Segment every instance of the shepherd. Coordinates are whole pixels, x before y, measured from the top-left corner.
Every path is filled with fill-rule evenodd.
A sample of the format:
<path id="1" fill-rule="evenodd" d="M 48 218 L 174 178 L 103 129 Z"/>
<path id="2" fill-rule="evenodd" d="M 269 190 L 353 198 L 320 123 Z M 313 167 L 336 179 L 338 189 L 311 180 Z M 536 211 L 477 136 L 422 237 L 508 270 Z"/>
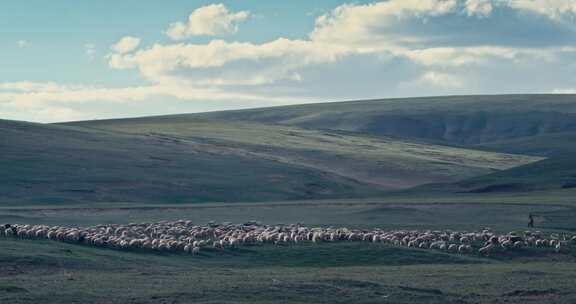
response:
<path id="1" fill-rule="evenodd" d="M 530 228 L 534 228 L 534 219 L 532 214 L 530 212 L 529 217 L 528 227 Z"/>

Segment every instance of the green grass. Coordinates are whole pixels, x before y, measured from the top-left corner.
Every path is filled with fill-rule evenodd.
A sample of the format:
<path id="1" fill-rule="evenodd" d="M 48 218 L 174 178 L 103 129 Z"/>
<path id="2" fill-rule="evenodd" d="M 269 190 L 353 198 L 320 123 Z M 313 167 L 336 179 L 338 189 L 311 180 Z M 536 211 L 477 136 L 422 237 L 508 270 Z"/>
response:
<path id="1" fill-rule="evenodd" d="M 486 150 L 497 151 L 511 153 L 542 156 L 549 157 L 566 155 L 576 153 L 576 132 L 558 132 L 518 138 L 509 140 L 499 141 L 479 145 L 476 147 Z"/>
<path id="2" fill-rule="evenodd" d="M 176 254 L 139 253 L 93 248 L 46 241 L 12 240 L 0 239 L 0 301 L 10 303 L 199 303 L 302 303 L 383 303 L 459 303 L 464 302 L 491 303 L 504 297 L 511 303 L 541 302 L 570 303 L 576 299 L 576 290 L 572 282 L 576 279 L 574 257 L 559 255 L 555 257 L 535 257 L 522 261 L 490 259 L 471 256 L 460 256 L 414 249 L 395 248 L 383 245 L 336 243 L 313 246 L 291 247 L 264 246 L 223 252 L 213 251 L 194 257 Z"/>
<path id="3" fill-rule="evenodd" d="M 576 104 L 574 95 L 490 95 L 486 96 L 457 96 L 374 100 L 313 104 L 233 111 L 114 120 L 79 122 L 72 125 L 141 133 L 157 131 L 175 136 L 201 138 L 221 145 L 235 143 L 237 148 L 258 153 L 287 163 L 298 163 L 358 180 L 395 188 L 403 188 L 430 183 L 451 183 L 464 180 L 453 192 L 471 191 L 482 192 L 517 192 L 570 187 L 575 182 L 576 168 L 570 157 L 576 149 L 573 138 L 576 131 Z M 548 157 L 552 159 L 518 168 L 524 160 L 502 155 L 483 155 L 469 149 L 476 149 Z M 525 159 L 524 165 L 537 159 Z M 449 146 L 467 148 L 450 150 Z M 406 139 L 421 142 L 416 144 Z M 496 170 L 515 168 L 509 171 Z"/>
<path id="4" fill-rule="evenodd" d="M 3 138 L 0 179 L 1 201 L 11 202 L 55 204 L 88 202 L 186 203 L 205 202 L 259 201 L 353 198 L 379 196 L 389 190 L 403 189 L 424 184 L 461 182 L 453 192 L 516 192 L 565 188 L 573 186 L 576 167 L 566 153 L 571 150 L 575 108 L 572 95 L 506 95 L 502 96 L 462 96 L 377 100 L 305 105 L 236 111 L 130 119 L 78 122 L 65 125 L 48 125 L 0 122 L 0 134 Z M 532 154 L 537 156 L 523 156 L 481 151 L 477 149 Z M 541 162 L 539 156 L 552 157 Z"/>
<path id="5" fill-rule="evenodd" d="M 172 202 L 177 203 L 208 202 L 296 200 L 330 198 L 353 198 L 377 196 L 391 189 L 400 189 L 432 182 L 453 182 L 537 161 L 541 158 L 481 151 L 418 143 L 401 139 L 382 138 L 261 123 L 212 120 L 191 121 L 175 119 L 162 120 L 144 119 L 77 123 L 78 126 L 47 125 L 8 121 L 0 121 L 1 146 L 3 154 L 0 160 L 0 200 L 10 202 L 55 204 L 89 202 Z"/>
<path id="6" fill-rule="evenodd" d="M 475 191 L 481 191 L 490 187 L 503 187 L 505 192 L 507 186 L 512 188 L 518 187 L 517 191 L 529 191 L 554 188 L 559 189 L 565 189 L 576 188 L 576 159 L 571 155 L 558 156 L 535 163 L 519 167 L 485 176 L 473 178 L 456 184 L 466 189 L 475 188 Z"/>
<path id="7" fill-rule="evenodd" d="M 81 226 L 110 223 L 189 219 L 197 223 L 257 220 L 267 224 L 300 222 L 310 226 L 398 229 L 433 229 L 476 230 L 488 227 L 501 232 L 524 231 L 529 213 L 536 215 L 536 229 L 552 232 L 576 231 L 576 188 L 565 187 L 572 182 L 574 163 L 567 151 L 572 151 L 571 133 L 576 106 L 571 95 L 516 95 L 512 96 L 463 96 L 351 102 L 124 120 L 86 122 L 65 126 L 0 121 L 0 169 L 0 222 Z M 502 254 L 487 258 L 371 244 L 344 243 L 295 246 L 254 246 L 224 251 L 206 250 L 198 257 L 137 251 L 120 251 L 39 240 L 0 239 L 0 303 L 452 303 L 576 303 L 576 247 L 568 254 L 555 254 L 541 250 Z M 381 190 L 431 182 L 448 182 L 479 175 L 456 185 L 437 184 L 400 192 L 385 192 Z M 522 166 L 539 158 L 478 151 L 471 148 L 544 156 L 550 159 Z"/>
<path id="8" fill-rule="evenodd" d="M 542 198 L 545 200 L 554 199 L 555 195 L 569 194 L 572 193 L 571 189 L 576 188 L 576 159 L 570 154 L 561 154 L 541 161 L 503 171 L 476 177 L 450 184 L 437 184 L 425 185 L 406 191 L 412 193 L 420 192 L 424 195 L 428 195 L 432 192 L 441 192 L 457 194 L 464 193 L 478 194 L 479 195 L 496 193 L 498 196 L 509 192 L 513 196 L 528 197 L 533 195 L 539 198 L 539 192 L 547 192 L 553 195 L 549 198 Z"/>
<path id="9" fill-rule="evenodd" d="M 571 131 L 576 131 L 573 114 L 576 113 L 575 95 L 485 95 L 483 96 L 449 96 L 369 100 L 311 104 L 232 111 L 156 117 L 154 121 L 171 120 L 190 121 L 206 119 L 230 121 L 247 121 L 298 126 L 314 129 L 337 130 L 381 136 L 391 136 L 417 139 L 432 142 L 461 145 L 472 145 L 509 140 L 523 137 Z"/>
<path id="10" fill-rule="evenodd" d="M 188 219 L 200 224 L 205 224 L 209 221 L 242 223 L 252 220 L 258 220 L 266 224 L 289 223 L 302 223 L 309 225 L 368 228 L 377 227 L 388 229 L 448 229 L 478 230 L 488 227 L 502 231 L 522 231 L 526 226 L 529 213 L 537 215 L 537 227 L 541 229 L 561 229 L 576 230 L 576 203 L 574 199 L 575 189 L 561 191 L 547 191 L 527 193 L 520 195 L 512 193 L 500 194 L 462 194 L 445 196 L 445 193 L 423 195 L 422 193 L 401 193 L 385 197 L 357 200 L 337 200 L 270 202 L 258 203 L 240 202 L 234 203 L 174 204 L 126 204 L 119 206 L 112 204 L 88 204 L 72 206 L 45 206 L 39 205 L 22 207 L 15 205 L 0 208 L 0 222 L 60 225 L 64 223 L 76 226 L 94 225 L 102 223 L 124 223 L 150 221 Z"/>
<path id="11" fill-rule="evenodd" d="M 374 137 L 337 132 L 297 128 L 291 126 L 238 121 L 171 118 L 159 119 L 153 117 L 148 118 L 79 122 L 71 125 L 124 133 L 163 137 L 184 141 L 189 140 L 212 144 L 214 148 L 233 153 L 272 160 L 293 166 L 302 166 L 390 189 L 405 188 L 431 182 L 450 182 L 514 167 L 536 161 L 541 158 L 516 155 L 486 152 L 482 151 L 418 143 L 401 139 Z"/>
<path id="12" fill-rule="evenodd" d="M 152 136 L 129 135 L 68 127 L 0 121 L 0 131 L 2 155 L 0 159 L 0 200 L 10 202 L 55 204 L 86 202 L 193 202 L 216 201 L 258 201 L 347 197 L 359 197 L 383 193 L 380 188 L 340 176 L 316 170 L 295 164 L 288 164 L 256 156 L 239 154 L 231 150 L 191 141 L 184 141 Z"/>

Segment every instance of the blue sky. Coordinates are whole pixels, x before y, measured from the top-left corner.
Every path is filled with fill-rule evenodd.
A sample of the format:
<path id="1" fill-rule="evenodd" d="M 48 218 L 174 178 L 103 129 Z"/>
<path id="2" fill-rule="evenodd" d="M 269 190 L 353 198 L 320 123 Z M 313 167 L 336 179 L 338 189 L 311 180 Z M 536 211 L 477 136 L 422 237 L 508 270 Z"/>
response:
<path id="1" fill-rule="evenodd" d="M 2 49 L 0 63 L 4 72 L 0 74 L 0 81 L 18 81 L 23 80 L 69 82 L 88 81 L 95 84 L 117 85 L 134 84 L 139 80 L 138 75 L 109 70 L 104 57 L 108 54 L 109 47 L 123 37 L 129 35 L 140 37 L 147 43 L 160 42 L 166 43 L 171 40 L 162 33 L 169 24 L 178 20 L 184 20 L 194 9 L 215 3 L 224 3 L 231 11 L 250 10 L 255 16 L 242 25 L 242 30 L 228 39 L 235 40 L 261 42 L 272 40 L 280 36 L 291 38 L 305 38 L 308 32 L 314 25 L 314 16 L 338 5 L 338 1 L 325 0 L 321 1 L 297 0 L 291 4 L 281 1 L 208 1 L 172 0 L 168 2 L 147 0 L 99 1 L 37 1 L 5 1 L 0 4 L 0 45 Z M 94 44 L 96 60 L 89 60 L 85 53 L 85 44 Z M 189 42 L 208 42 L 212 37 L 190 37 Z M 21 40 L 26 41 L 26 47 L 20 49 L 17 42 Z"/>
<path id="2" fill-rule="evenodd" d="M 273 1 L 262 0 L 222 1 L 88 1 L 2 1 L 0 7 L 0 118 L 46 122 L 166 114 L 353 99 L 464 94 L 534 93 L 573 93 L 576 89 L 576 0 L 394 0 L 372 1 L 310 0 Z"/>

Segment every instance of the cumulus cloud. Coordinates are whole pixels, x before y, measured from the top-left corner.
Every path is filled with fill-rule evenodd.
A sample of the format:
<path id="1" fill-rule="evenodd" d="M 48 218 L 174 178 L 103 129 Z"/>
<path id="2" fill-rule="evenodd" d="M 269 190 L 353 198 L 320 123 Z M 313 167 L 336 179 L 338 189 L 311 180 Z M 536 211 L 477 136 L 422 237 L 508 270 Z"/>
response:
<path id="1" fill-rule="evenodd" d="M 456 67 L 471 65 L 478 65 L 487 64 L 495 59 L 512 61 L 517 62 L 524 62 L 532 60 L 551 61 L 555 59 L 555 53 L 561 50 L 518 48 L 491 46 L 480 46 L 478 47 L 465 47 L 461 48 L 447 47 L 442 47 L 412 50 L 408 50 L 401 52 L 404 56 L 417 63 L 427 66 Z"/>
<path id="2" fill-rule="evenodd" d="M 281 38 L 273 41 L 261 44 L 233 42 L 228 42 L 221 40 L 214 40 L 206 44 L 180 44 L 166 45 L 156 44 L 149 48 L 141 50 L 133 54 L 112 56 L 110 60 L 110 66 L 116 68 L 138 68 L 143 76 L 158 83 L 164 83 L 178 79 L 187 80 L 196 84 L 207 85 L 252 85 L 267 83 L 285 79 L 297 79 L 296 70 L 303 66 L 337 61 L 341 57 L 355 51 L 345 46 L 314 43 L 310 41 L 300 40 L 292 40 Z"/>
<path id="3" fill-rule="evenodd" d="M 126 36 L 122 38 L 116 43 L 117 44 L 112 45 L 111 50 L 118 54 L 123 54 L 131 52 L 137 48 L 140 44 L 141 43 L 141 39 L 136 37 L 130 36 Z"/>
<path id="4" fill-rule="evenodd" d="M 295 101 L 289 96 L 228 92 L 215 88 L 183 86 L 175 84 L 161 84 L 127 87 L 102 87 L 82 85 L 65 85 L 52 82 L 39 82 L 21 81 L 19 82 L 8 82 L 0 83 L 0 108 L 3 114 L 3 118 L 9 117 L 8 112 L 34 113 L 35 120 L 50 122 L 87 118 L 87 114 L 72 109 L 72 107 L 96 102 L 120 105 L 166 98 L 193 101 L 243 101 L 252 102 L 256 101 L 281 104 L 286 102 Z"/>
<path id="5" fill-rule="evenodd" d="M 572 0 L 509 0 L 507 3 L 510 7 L 523 10 L 530 11 L 535 13 L 540 14 L 549 18 L 560 21 L 569 21 L 573 22 L 576 15 L 576 1 Z"/>
<path id="6" fill-rule="evenodd" d="M 465 5 L 465 9 L 468 16 L 471 16 L 486 17 L 490 16 L 493 10 L 493 7 L 492 0 L 466 0 Z"/>
<path id="7" fill-rule="evenodd" d="M 391 57 L 404 58 L 422 67 L 457 67 L 487 64 L 494 60 L 505 60 L 519 62 L 535 59 L 542 60 L 553 60 L 553 50 L 521 46 L 502 45 L 492 38 L 493 31 L 481 37 L 471 37 L 466 33 L 471 27 L 462 32 L 455 26 L 472 22 L 473 27 L 478 29 L 474 20 L 490 17 L 497 1 L 500 6 L 505 4 L 502 0 L 391 0 L 365 4 L 345 4 L 318 18 L 308 39 L 297 40 L 282 38 L 263 43 L 215 41 L 201 44 L 186 43 L 168 44 L 157 43 L 130 53 L 117 52 L 109 56 L 109 66 L 116 69 L 137 69 L 142 76 L 154 83 L 221 87 L 228 86 L 254 86 L 279 83 L 301 83 L 307 81 L 300 70 L 313 66 L 339 63 L 344 58 L 351 56 L 370 56 L 377 54 L 381 64 Z M 198 9 L 192 13 L 190 20 L 201 20 L 200 15 L 211 15 L 205 11 L 219 11 L 226 16 L 234 15 L 221 4 Z M 190 21 L 184 28 L 190 28 L 195 23 Z M 521 26 L 512 28 L 513 33 Z M 444 18 L 441 22 L 434 18 Z M 434 28 L 439 23 L 442 28 Z M 429 35 L 423 35 L 427 30 Z"/>
<path id="8" fill-rule="evenodd" d="M 523 41 L 507 41 L 519 36 L 531 41 L 532 36 L 522 34 L 525 30 L 525 15 L 503 0 L 390 0 L 366 4 L 350 4 L 342 5 L 318 18 L 307 39 L 299 40 L 280 38 L 265 43 L 237 42 L 214 40 L 201 44 L 189 43 L 163 44 L 159 43 L 127 53 L 114 53 L 109 56 L 109 66 L 116 69 L 136 69 L 144 78 L 159 86 L 208 88 L 233 93 L 251 92 L 275 94 L 279 91 L 295 96 L 309 90 L 309 96 L 325 97 L 329 87 L 337 84 L 343 88 L 347 86 L 344 76 L 337 80 L 333 75 L 320 77 L 317 71 L 339 70 L 338 66 L 346 66 L 346 72 L 356 76 L 350 82 L 368 80 L 363 76 L 369 74 L 356 65 L 347 62 L 368 61 L 381 68 L 373 72 L 376 77 L 394 83 L 389 87 L 407 91 L 416 88 L 429 88 L 428 92 L 446 92 L 451 89 L 464 89 L 471 83 L 459 75 L 470 69 L 480 70 L 487 66 L 507 63 L 520 66 L 534 62 L 549 63 L 557 60 L 559 52 L 567 52 L 567 47 L 562 45 L 562 41 L 555 41 L 560 46 L 548 45 L 544 47 L 526 46 Z M 495 39 L 493 30 L 478 34 L 478 22 L 486 26 L 498 27 L 504 18 L 512 18 L 505 24 L 520 23 L 499 32 L 502 39 Z M 535 25 L 555 31 L 557 25 L 548 21 Z M 504 10 L 497 14 L 492 13 L 497 9 Z M 371 91 L 378 86 L 374 82 Z M 396 79 L 385 75 L 396 75 Z"/>
<path id="9" fill-rule="evenodd" d="M 252 100 L 270 98 L 247 94 L 238 94 L 223 92 L 216 89 L 206 89 L 190 87 L 163 85 L 153 85 L 115 88 L 80 85 L 66 85 L 50 82 L 46 83 L 22 81 L 23 82 L 10 82 L 0 83 L 0 104 L 7 105 L 11 105 L 23 107 L 28 106 L 36 106 L 40 104 L 53 102 L 60 103 L 81 103 L 93 101 L 103 101 L 121 103 L 143 100 L 157 96 L 169 96 L 184 99 L 215 100 L 232 99 L 236 100 L 248 99 Z"/>
<path id="10" fill-rule="evenodd" d="M 238 23 L 246 20 L 250 15 L 249 11 L 230 12 L 226 6 L 222 4 L 214 4 L 195 9 L 189 16 L 187 22 L 176 22 L 171 24 L 166 32 L 166 35 L 175 40 L 181 40 L 193 36 L 218 36 L 235 33 L 238 31 Z"/>
<path id="11" fill-rule="evenodd" d="M 17 44 L 18 48 L 23 48 L 27 46 L 28 42 L 25 40 L 18 40 L 16 44 Z"/>
<path id="12" fill-rule="evenodd" d="M 338 7 L 330 13 L 317 18 L 315 30 L 310 34 L 310 39 L 318 41 L 359 44 L 372 47 L 376 43 L 392 44 L 404 42 L 409 43 L 418 41 L 418 37 L 401 35 L 395 35 L 392 29 L 407 20 L 416 19 L 424 19 L 444 15 L 455 11 L 458 7 L 456 0 L 391 0 L 362 5 L 354 5 L 346 4 Z"/>
<path id="13" fill-rule="evenodd" d="M 144 99 L 158 93 L 156 88 L 143 86 L 142 87 L 107 88 L 82 85 L 64 85 L 52 82 L 36 82 L 22 81 L 20 82 L 10 82 L 0 83 L 0 105 L 21 109 L 43 107 L 47 104 L 59 104 L 84 103 L 94 101 L 125 102 Z"/>
<path id="14" fill-rule="evenodd" d="M 339 6 L 330 12 L 317 18 L 315 28 L 310 34 L 311 40 L 345 44 L 366 47 L 379 47 L 420 48 L 444 46 L 476 46 L 480 45 L 523 46 L 546 46 L 563 44 L 574 40 L 575 34 L 571 27 L 558 24 L 557 19 L 569 20 L 568 16 L 573 16 L 576 0 L 397 0 L 390 0 L 364 4 L 347 4 Z M 534 18 L 535 14 L 545 18 Z"/>
<path id="15" fill-rule="evenodd" d="M 572 6 L 552 0 L 513 1 L 509 0 L 388 0 L 365 4 L 348 4 L 342 5 L 319 17 L 307 37 L 300 39 L 277 38 L 266 42 L 232 41 L 216 39 L 201 43 L 171 42 L 142 45 L 139 38 L 126 36 L 113 45 L 107 58 L 109 66 L 114 69 L 134 70 L 147 81 L 147 85 L 122 88 L 64 85 L 49 83 L 0 83 L 0 106 L 19 108 L 101 101 L 118 104 L 172 98 L 183 100 L 211 102 L 228 101 L 256 102 L 259 106 L 277 103 L 400 96 L 484 92 L 550 92 L 554 88 L 573 87 L 569 82 L 574 69 L 567 63 L 576 61 L 576 35 L 566 16 L 572 13 Z M 188 21 L 173 23 L 165 34 L 176 40 L 199 35 L 223 35 L 236 32 L 238 23 L 248 18 L 250 12 L 231 12 L 221 3 L 200 8 L 192 12 Z M 553 70 L 563 82 L 551 83 L 541 70 Z M 542 3 L 549 3 L 552 7 L 542 8 Z"/>

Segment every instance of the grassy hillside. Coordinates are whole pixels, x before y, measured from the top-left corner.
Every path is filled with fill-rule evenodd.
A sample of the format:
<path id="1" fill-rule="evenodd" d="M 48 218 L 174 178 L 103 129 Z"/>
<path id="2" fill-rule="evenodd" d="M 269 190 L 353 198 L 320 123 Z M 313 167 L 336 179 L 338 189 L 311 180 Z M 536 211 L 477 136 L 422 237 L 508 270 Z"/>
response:
<path id="1" fill-rule="evenodd" d="M 576 188 L 576 160 L 572 155 L 554 157 L 532 164 L 515 168 L 505 171 L 478 177 L 454 184 L 465 191 L 476 192 L 488 192 L 529 191 L 549 189 L 565 189 Z"/>
<path id="2" fill-rule="evenodd" d="M 576 165 L 569 156 L 576 152 L 576 97 L 572 95 L 496 95 L 492 96 L 458 96 L 375 100 L 314 104 L 269 108 L 121 120 L 86 122 L 79 125 L 136 133 L 151 132 L 155 129 L 178 136 L 201 137 L 222 141 L 232 141 L 240 145 L 265 146 L 277 156 L 292 158 L 294 148 L 308 149 L 317 153 L 298 153 L 297 161 L 359 180 L 399 188 L 429 183 L 445 183 L 465 181 L 454 185 L 455 191 L 472 191 L 501 192 L 546 189 L 562 189 L 571 185 L 576 174 Z M 526 166 L 508 171 L 497 171 L 517 166 L 504 164 L 493 157 L 479 157 L 476 151 L 462 150 L 463 154 L 448 149 L 444 145 L 499 152 L 548 157 L 547 161 Z M 400 139 L 417 141 L 443 145 L 439 146 L 414 145 L 412 149 L 383 147 L 376 141 L 393 142 Z M 344 150 L 342 143 L 318 148 L 320 141 L 331 142 L 341 139 L 351 142 L 348 138 L 363 138 L 363 142 Z M 294 137 L 262 134 L 262 130 L 279 130 Z M 222 129 L 214 129 L 213 122 L 220 122 Z M 255 131 L 245 133 L 252 123 Z M 305 128 L 295 131 L 288 129 L 294 127 Z M 486 164 L 480 164 L 477 159 L 484 159 Z M 306 141 L 308 136 L 313 149 Z M 366 162 L 366 157 L 375 160 Z M 309 132 L 302 137 L 301 132 Z M 264 129 L 259 124 L 267 125 Z"/>
<path id="3" fill-rule="evenodd" d="M 253 201 L 361 197 L 379 195 L 388 190 L 395 190 L 433 183 L 455 183 L 455 191 L 517 191 L 571 188 L 576 167 L 567 154 L 576 150 L 576 103 L 573 95 L 508 95 L 504 96 L 462 96 L 379 100 L 318 104 L 248 110 L 114 120 L 76 122 L 63 125 L 43 125 L 0 121 L 1 148 L 6 152 L 0 161 L 5 169 L 0 173 L 2 201 L 40 201 L 44 202 L 81 201 L 193 202 L 198 201 Z M 499 153 L 532 154 L 536 157 Z M 541 156 L 550 158 L 540 163 Z"/>
<path id="4" fill-rule="evenodd" d="M 88 130 L 71 127 L 4 121 L 0 121 L 0 152 L 0 202 L 65 203 L 70 202 L 172 202 L 227 201 L 262 201 L 273 200 L 370 196 L 383 192 L 380 188 L 328 173 L 293 164 L 289 164 L 237 152 L 232 148 L 216 147 L 208 143 L 179 139 L 158 135 L 125 135 L 102 131 Z"/>
<path id="5" fill-rule="evenodd" d="M 241 120 L 290 125 L 316 129 L 340 130 L 373 135 L 402 137 L 455 145 L 474 145 L 561 132 L 576 131 L 576 95 L 489 95 L 487 96 L 458 96 L 390 99 L 313 104 L 246 110 L 184 115 L 177 116 L 182 120 L 199 118 L 228 120 Z M 165 119 L 174 119 L 174 117 L 165 117 Z"/>
<path id="6" fill-rule="evenodd" d="M 193 119 L 177 116 L 81 122 L 70 124 L 79 127 L 87 127 L 109 131 L 150 136 L 160 136 L 184 141 L 189 140 L 206 143 L 223 150 L 233 150 L 237 153 L 254 157 L 268 159 L 290 165 L 304 166 L 308 168 L 356 180 L 363 183 L 374 184 L 387 189 L 400 189 L 433 182 L 452 182 L 507 169 L 539 160 L 539 158 L 516 155 L 494 153 L 428 144 L 422 144 L 411 141 L 384 137 L 376 137 L 333 131 L 305 129 L 292 126 L 241 121 L 212 119 Z"/>
<path id="7" fill-rule="evenodd" d="M 547 157 L 553 157 L 573 154 L 576 153 L 576 132 L 557 132 L 533 136 L 516 138 L 507 140 L 488 143 L 476 146 L 476 147 L 485 150 L 498 151 L 510 153 L 517 153 L 531 155 L 537 155 Z"/>

